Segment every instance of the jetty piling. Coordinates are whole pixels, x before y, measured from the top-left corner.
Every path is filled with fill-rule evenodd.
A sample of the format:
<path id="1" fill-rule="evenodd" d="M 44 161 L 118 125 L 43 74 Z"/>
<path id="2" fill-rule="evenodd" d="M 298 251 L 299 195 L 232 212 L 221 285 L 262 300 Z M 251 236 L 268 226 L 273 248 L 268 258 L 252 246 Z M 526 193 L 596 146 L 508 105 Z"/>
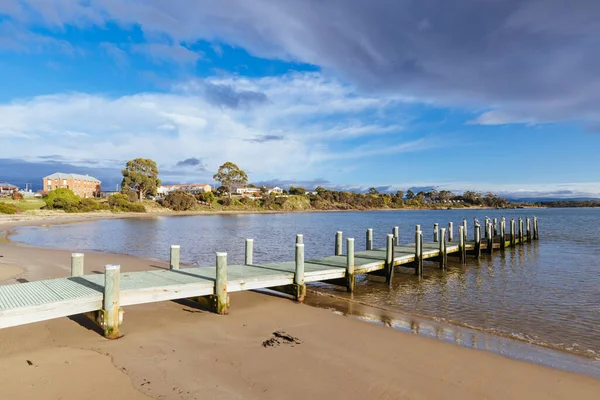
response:
<path id="1" fill-rule="evenodd" d="M 529 217 L 526 217 L 526 234 L 527 242 L 530 243 L 531 241 L 531 221 Z"/>
<path id="2" fill-rule="evenodd" d="M 342 249 L 342 244 L 343 236 L 341 231 L 337 231 L 336 233 L 335 240 L 335 255 L 342 255 L 343 250 Z"/>
<path id="3" fill-rule="evenodd" d="M 423 277 L 423 237 L 420 225 L 416 225 L 415 236 L 415 271 L 417 276 Z"/>
<path id="4" fill-rule="evenodd" d="M 295 268 L 294 279 L 294 283 L 293 287 L 295 300 L 299 302 L 303 302 L 306 294 L 305 275 L 304 248 L 304 243 L 296 243 Z"/>
<path id="5" fill-rule="evenodd" d="M 104 332 L 104 336 L 109 339 L 116 339 L 120 337 L 120 326 L 122 322 L 122 315 L 123 311 L 120 307 L 120 265 L 114 264 L 105 265 L 104 278 L 103 307 L 100 320 Z"/>
<path id="6" fill-rule="evenodd" d="M 464 225 L 458 227 L 459 243 L 459 259 L 461 263 L 465 264 L 466 262 L 466 255 L 465 242 Z"/>
<path id="7" fill-rule="evenodd" d="M 481 227 L 479 223 L 480 222 L 477 222 L 474 227 L 474 240 L 475 242 L 474 249 L 475 256 L 478 260 L 481 256 Z"/>
<path id="8" fill-rule="evenodd" d="M 297 234 L 296 237 L 296 242 L 297 244 L 301 244 L 305 243 L 303 241 L 303 235 L 301 234 Z"/>
<path id="9" fill-rule="evenodd" d="M 453 222 L 449 222 L 448 225 L 448 241 L 451 242 L 453 241 Z"/>
<path id="10" fill-rule="evenodd" d="M 487 251 L 490 255 L 493 254 L 493 244 L 494 242 L 493 225 L 491 222 L 488 224 L 487 245 Z"/>
<path id="11" fill-rule="evenodd" d="M 349 293 L 353 293 L 355 288 L 354 261 L 354 238 L 347 238 L 347 249 L 346 272 L 346 288 Z"/>
<path id="12" fill-rule="evenodd" d="M 533 219 L 533 238 L 534 240 L 538 240 L 539 239 L 538 224 L 538 220 L 536 216 L 534 216 Z"/>
<path id="13" fill-rule="evenodd" d="M 171 245 L 170 248 L 170 269 L 172 270 L 176 270 L 180 269 L 180 245 Z"/>
<path id="14" fill-rule="evenodd" d="M 373 230 L 372 228 L 368 228 L 366 232 L 366 250 L 368 251 L 373 249 Z"/>
<path id="15" fill-rule="evenodd" d="M 246 239 L 245 242 L 245 265 L 252 265 L 253 263 L 253 239 Z"/>
<path id="16" fill-rule="evenodd" d="M 388 234 L 386 238 L 386 257 L 385 261 L 386 275 L 386 283 L 391 284 L 392 282 L 394 271 L 394 267 L 393 263 L 394 257 L 394 240 L 392 234 Z"/>
<path id="17" fill-rule="evenodd" d="M 393 229 L 394 245 L 397 246 L 399 245 L 399 227 L 397 226 L 396 225 Z"/>
<path id="18" fill-rule="evenodd" d="M 519 243 L 522 244 L 524 243 L 524 227 L 523 220 L 520 216 L 519 219 Z"/>
<path id="19" fill-rule="evenodd" d="M 498 235 L 499 230 L 498 227 L 498 220 L 499 219 L 495 218 L 493 220 L 493 234 L 494 236 Z"/>
<path id="20" fill-rule="evenodd" d="M 500 222 L 500 248 L 501 250 L 505 250 L 505 244 L 506 246 L 505 237 L 505 228 L 506 226 L 505 219 L 503 216 Z"/>
<path id="21" fill-rule="evenodd" d="M 439 246 L 439 265 L 440 269 L 445 270 L 446 268 L 447 263 L 446 232 L 446 228 L 441 228 L 440 233 L 441 241 L 440 239 Z"/>
<path id="22" fill-rule="evenodd" d="M 464 220 L 463 218 L 462 224 L 463 228 L 463 232 L 465 239 L 467 236 L 468 228 L 467 224 L 468 226 L 466 218 Z"/>
<path id="23" fill-rule="evenodd" d="M 84 275 L 84 254 L 82 253 L 72 253 L 71 258 L 71 277 L 76 277 Z"/>

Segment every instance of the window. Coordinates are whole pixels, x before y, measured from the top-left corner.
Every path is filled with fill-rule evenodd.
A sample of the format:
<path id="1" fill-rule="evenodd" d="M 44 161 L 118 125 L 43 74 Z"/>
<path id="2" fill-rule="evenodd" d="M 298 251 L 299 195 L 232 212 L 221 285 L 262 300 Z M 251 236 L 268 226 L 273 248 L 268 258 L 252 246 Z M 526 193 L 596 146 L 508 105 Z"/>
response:
<path id="1" fill-rule="evenodd" d="M 52 185 L 52 180 L 50 179 L 47 180 L 47 184 L 50 188 L 51 183 Z"/>
<path id="2" fill-rule="evenodd" d="M 63 179 L 63 185 L 66 185 L 67 184 L 67 180 L 65 179 Z"/>

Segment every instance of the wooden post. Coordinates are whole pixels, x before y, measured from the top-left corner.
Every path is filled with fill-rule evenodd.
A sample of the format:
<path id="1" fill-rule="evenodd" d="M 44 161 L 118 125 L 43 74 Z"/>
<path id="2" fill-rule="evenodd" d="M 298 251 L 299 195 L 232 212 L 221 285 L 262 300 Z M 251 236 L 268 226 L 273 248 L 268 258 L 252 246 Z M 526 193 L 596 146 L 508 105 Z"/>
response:
<path id="1" fill-rule="evenodd" d="M 467 220 L 465 219 L 463 219 L 463 232 L 465 239 L 467 236 Z"/>
<path id="2" fill-rule="evenodd" d="M 170 248 L 170 269 L 173 270 L 179 270 L 180 268 L 180 245 L 171 245 Z"/>
<path id="3" fill-rule="evenodd" d="M 82 253 L 72 253 L 71 260 L 71 277 L 75 277 L 84 275 L 84 254 Z"/>
<path id="4" fill-rule="evenodd" d="M 489 222 L 488 218 L 486 216 L 485 223 L 484 238 L 486 239 L 486 243 L 487 241 L 489 230 L 488 228 Z"/>
<path id="5" fill-rule="evenodd" d="M 303 235 L 301 234 L 297 234 L 296 237 L 296 243 L 299 244 L 303 244 Z"/>
<path id="6" fill-rule="evenodd" d="M 420 225 L 416 225 L 415 238 L 415 251 L 416 275 L 422 278 L 423 274 L 423 242 L 422 233 L 420 229 Z"/>
<path id="7" fill-rule="evenodd" d="M 347 238 L 347 252 L 346 275 L 346 285 L 348 293 L 353 293 L 355 286 L 354 263 L 354 238 Z"/>
<path id="8" fill-rule="evenodd" d="M 479 223 L 476 223 L 474 227 L 475 248 L 475 255 L 477 259 L 479 259 L 481 255 L 481 227 Z"/>
<path id="9" fill-rule="evenodd" d="M 399 245 L 399 227 L 397 226 L 396 225 L 393 229 L 393 231 L 394 245 L 397 246 Z"/>
<path id="10" fill-rule="evenodd" d="M 464 225 L 458 227 L 459 243 L 459 258 L 462 263 L 466 263 L 465 256 L 465 240 L 464 229 Z"/>
<path id="11" fill-rule="evenodd" d="M 492 254 L 493 252 L 493 241 L 494 237 L 493 230 L 493 224 L 491 223 L 488 224 L 487 250 L 489 254 Z"/>
<path id="12" fill-rule="evenodd" d="M 511 246 L 515 246 L 516 242 L 516 237 L 515 220 L 513 217 L 510 222 L 510 240 Z"/>
<path id="13" fill-rule="evenodd" d="M 227 252 L 216 252 L 216 277 L 214 291 L 212 298 L 212 311 L 218 314 L 223 315 L 228 314 L 229 298 L 227 291 Z"/>
<path id="14" fill-rule="evenodd" d="M 529 217 L 526 217 L 526 231 L 527 241 L 528 243 L 531 242 L 531 221 Z"/>
<path id="15" fill-rule="evenodd" d="M 449 222 L 448 225 L 448 241 L 451 242 L 453 241 L 453 222 Z"/>
<path id="16" fill-rule="evenodd" d="M 337 256 L 342 255 L 342 233 L 341 231 L 337 231 L 336 233 L 335 244 L 335 255 Z"/>
<path id="17" fill-rule="evenodd" d="M 245 265 L 252 265 L 253 263 L 253 239 L 246 239 L 245 244 Z"/>
<path id="18" fill-rule="evenodd" d="M 104 336 L 109 339 L 116 339 L 120 337 L 120 330 L 122 310 L 120 307 L 120 265 L 110 264 L 105 266 L 105 271 L 104 276 L 105 280 L 104 285 L 103 304 L 103 308 L 101 312 L 101 321 L 104 332 Z"/>
<path id="19" fill-rule="evenodd" d="M 445 228 L 441 228 L 440 232 L 439 253 L 440 251 L 439 258 L 439 264 L 440 269 L 445 270 L 446 268 L 447 257 L 446 250 L 446 230 Z"/>
<path id="20" fill-rule="evenodd" d="M 493 234 L 494 236 L 498 235 L 499 230 L 498 229 L 498 220 L 499 219 L 495 218 L 493 220 Z"/>
<path id="21" fill-rule="evenodd" d="M 535 240 L 539 240 L 538 224 L 538 220 L 536 216 L 534 216 L 533 219 L 533 239 Z"/>
<path id="22" fill-rule="evenodd" d="M 372 228 L 368 228 L 366 234 L 366 250 L 372 250 L 373 248 L 373 230 Z"/>
<path id="23" fill-rule="evenodd" d="M 506 226 L 505 219 L 503 216 L 500 222 L 500 248 L 501 250 L 505 250 L 505 230 Z"/>
<path id="24" fill-rule="evenodd" d="M 518 231 L 519 243 L 522 244 L 523 244 L 524 234 L 524 226 L 523 221 L 521 217 L 519 217 L 519 233 Z"/>
<path id="25" fill-rule="evenodd" d="M 392 234 L 388 234 L 386 238 L 386 258 L 385 262 L 386 268 L 386 283 L 391 284 L 392 282 L 394 271 L 394 267 L 393 263 L 394 257 L 394 239 Z"/>
<path id="26" fill-rule="evenodd" d="M 433 232 L 433 240 L 434 242 L 438 242 L 439 230 L 439 225 L 438 223 L 434 223 Z"/>
<path id="27" fill-rule="evenodd" d="M 297 243 L 296 246 L 295 269 L 294 280 L 294 294 L 295 300 L 299 302 L 303 302 L 306 294 L 306 290 L 304 274 L 304 243 Z"/>

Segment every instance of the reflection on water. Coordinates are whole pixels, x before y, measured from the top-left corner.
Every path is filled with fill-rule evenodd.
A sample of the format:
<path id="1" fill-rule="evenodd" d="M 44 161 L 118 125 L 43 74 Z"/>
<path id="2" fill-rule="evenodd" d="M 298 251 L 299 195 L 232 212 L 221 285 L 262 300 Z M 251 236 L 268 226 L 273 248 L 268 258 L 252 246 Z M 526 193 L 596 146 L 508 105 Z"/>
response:
<path id="1" fill-rule="evenodd" d="M 426 262 L 423 279 L 415 277 L 412 270 L 399 268 L 391 286 L 363 277 L 359 277 L 356 291 L 351 297 L 340 288 L 324 284 L 317 285 L 317 290 L 359 303 L 381 308 L 387 312 L 420 316 L 444 325 L 448 323 L 505 338 L 513 338 L 585 356 L 592 360 L 600 359 L 600 336 L 597 332 L 600 321 L 600 246 L 596 245 L 600 232 L 600 209 L 555 209 L 551 210 L 535 210 L 540 226 L 540 241 L 482 256 L 480 260 L 469 257 L 467 265 L 462 265 L 455 257 L 449 257 L 447 271 L 438 270 L 436 262 Z M 229 263 L 242 263 L 244 238 L 255 239 L 254 258 L 257 263 L 293 259 L 295 234 L 303 233 L 307 259 L 333 254 L 334 235 L 337 230 L 343 231 L 345 237 L 354 237 L 356 249 L 364 249 L 366 228 L 374 228 L 374 246 L 384 247 L 385 236 L 395 226 L 400 226 L 401 243 L 412 242 L 415 224 L 422 224 L 425 240 L 431 241 L 433 222 L 445 227 L 450 220 L 457 226 L 463 218 L 483 220 L 486 215 L 492 218 L 533 216 L 533 210 L 451 210 L 445 211 L 408 211 L 174 217 L 98 221 L 67 225 L 21 228 L 11 239 L 39 245 L 77 250 L 100 250 L 168 260 L 169 244 L 181 244 L 183 262 L 200 265 L 213 264 L 215 251 L 227 251 Z M 461 342 L 485 348 L 486 343 L 463 332 Z M 448 337 L 446 331 L 437 328 L 432 330 L 432 336 Z M 423 324 L 406 329 L 423 331 Z"/>

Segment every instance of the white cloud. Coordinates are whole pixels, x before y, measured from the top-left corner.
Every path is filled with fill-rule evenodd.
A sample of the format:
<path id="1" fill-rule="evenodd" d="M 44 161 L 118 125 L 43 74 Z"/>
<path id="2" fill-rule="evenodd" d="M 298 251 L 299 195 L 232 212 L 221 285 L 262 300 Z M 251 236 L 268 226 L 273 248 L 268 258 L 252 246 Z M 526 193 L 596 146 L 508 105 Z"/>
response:
<path id="1" fill-rule="evenodd" d="M 252 172 L 255 179 L 291 176 L 312 176 L 318 168 L 331 160 L 344 160 L 423 149 L 422 143 L 404 142 L 395 118 L 386 118 L 384 114 L 398 115 L 392 111 L 402 106 L 392 98 L 359 96 L 353 88 L 315 73 L 297 74 L 286 76 L 251 79 L 234 77 L 216 78 L 179 85 L 170 93 L 142 93 L 115 98 L 83 93 L 64 93 L 24 99 L 0 106 L 0 134 L 3 138 L 3 153 L 15 158 L 30 159 L 50 154 L 61 156 L 64 161 L 79 165 L 86 165 L 80 160 L 93 160 L 103 167 L 120 167 L 114 160 L 122 161 L 136 157 L 154 158 L 162 167 L 171 169 L 178 161 L 189 158 L 201 158 L 207 171 L 213 171 L 224 161 L 231 160 Z M 226 97 L 233 106 L 223 107 L 219 99 L 207 98 L 202 88 L 206 85 L 227 87 Z M 363 147 L 340 151 L 339 141 L 345 138 L 360 139 Z M 377 142 L 374 138 L 383 134 L 396 136 L 392 147 L 387 142 Z M 263 100 L 243 106 L 234 99 L 255 97 Z"/>

